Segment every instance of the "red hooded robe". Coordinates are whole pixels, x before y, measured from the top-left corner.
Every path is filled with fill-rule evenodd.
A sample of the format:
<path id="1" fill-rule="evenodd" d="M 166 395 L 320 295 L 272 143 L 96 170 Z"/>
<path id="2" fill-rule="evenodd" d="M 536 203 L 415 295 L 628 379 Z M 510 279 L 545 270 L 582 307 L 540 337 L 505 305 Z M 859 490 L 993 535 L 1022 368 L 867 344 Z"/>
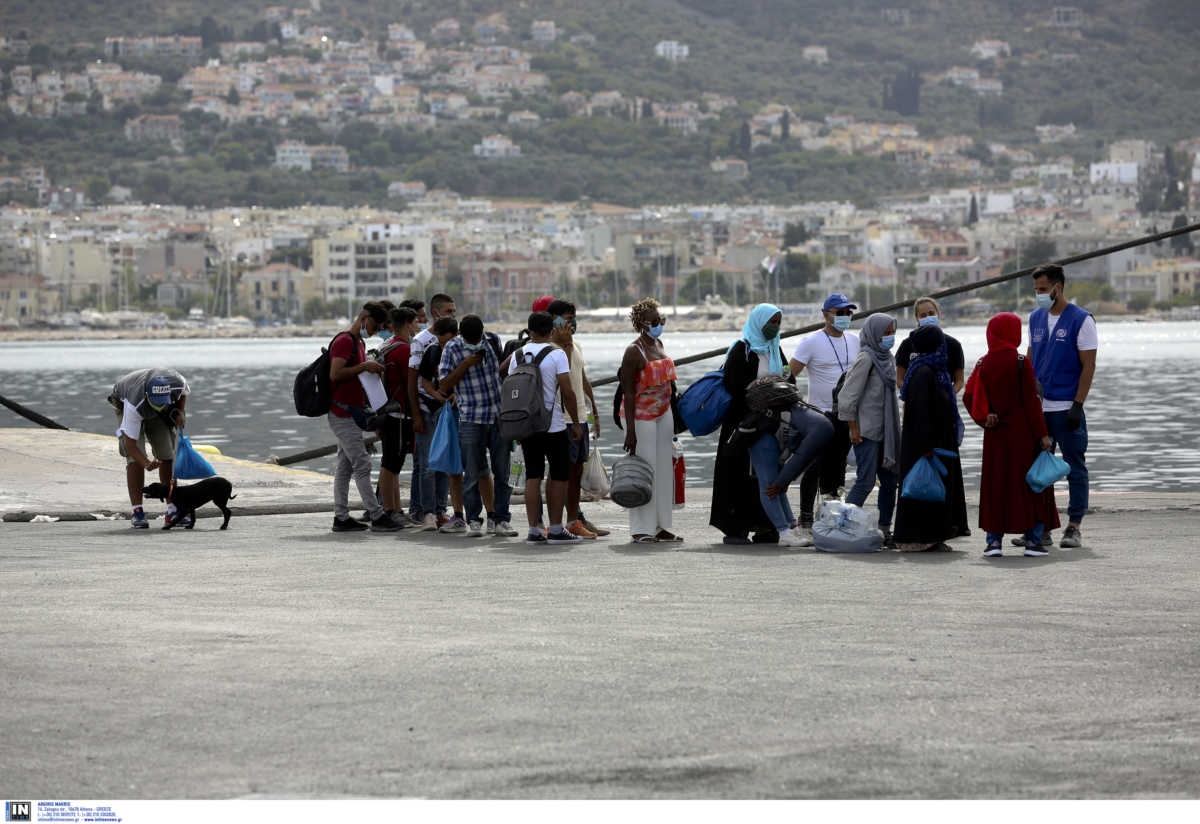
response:
<path id="1" fill-rule="evenodd" d="M 964 392 L 963 402 L 978 424 L 983 425 L 987 410 L 998 415 L 999 425 L 985 430 L 981 479 L 979 526 L 987 532 L 1001 534 L 1024 534 L 1040 520 L 1048 530 L 1061 526 L 1051 486 L 1041 493 L 1034 493 L 1025 481 L 1026 473 L 1041 450 L 1040 439 L 1047 434 L 1032 365 L 1027 358 L 1017 358 L 1023 328 L 1020 318 L 1013 313 L 1001 313 L 992 318 L 987 327 L 988 353 L 976 364 Z"/>

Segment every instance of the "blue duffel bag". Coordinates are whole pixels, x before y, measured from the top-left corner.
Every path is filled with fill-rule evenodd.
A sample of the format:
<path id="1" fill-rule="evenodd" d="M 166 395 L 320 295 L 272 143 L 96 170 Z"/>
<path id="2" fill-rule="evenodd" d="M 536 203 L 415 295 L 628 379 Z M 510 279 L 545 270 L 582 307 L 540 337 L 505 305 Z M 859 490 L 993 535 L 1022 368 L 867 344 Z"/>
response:
<path id="1" fill-rule="evenodd" d="M 716 370 L 705 375 L 690 386 L 678 400 L 678 408 L 683 421 L 692 435 L 697 437 L 710 434 L 720 427 L 732 400 L 724 385 L 723 370 Z"/>

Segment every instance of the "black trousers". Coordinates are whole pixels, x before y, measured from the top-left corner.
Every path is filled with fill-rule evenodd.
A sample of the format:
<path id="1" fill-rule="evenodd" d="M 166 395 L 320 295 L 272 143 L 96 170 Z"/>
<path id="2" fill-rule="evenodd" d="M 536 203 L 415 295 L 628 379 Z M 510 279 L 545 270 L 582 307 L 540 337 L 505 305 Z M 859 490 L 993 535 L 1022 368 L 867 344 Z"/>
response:
<path id="1" fill-rule="evenodd" d="M 807 523 L 814 521 L 814 509 L 818 490 L 823 494 L 836 495 L 839 488 L 844 487 L 847 456 L 851 447 L 848 424 L 827 414 L 833 424 L 834 433 L 820 460 L 811 465 L 801 478 L 800 495 L 801 495 L 800 520 Z"/>

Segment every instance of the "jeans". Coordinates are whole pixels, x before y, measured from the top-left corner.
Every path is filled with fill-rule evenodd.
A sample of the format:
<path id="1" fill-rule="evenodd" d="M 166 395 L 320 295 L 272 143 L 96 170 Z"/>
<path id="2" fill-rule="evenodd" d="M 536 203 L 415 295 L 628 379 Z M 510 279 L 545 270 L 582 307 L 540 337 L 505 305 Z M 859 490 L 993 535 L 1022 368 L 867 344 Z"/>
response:
<path id="1" fill-rule="evenodd" d="M 801 520 L 811 521 L 818 490 L 823 494 L 836 495 L 845 480 L 846 459 L 850 448 L 849 431 L 847 422 L 839 421 L 830 421 L 833 429 L 833 434 L 820 460 L 805 471 L 801 479 Z"/>
<path id="2" fill-rule="evenodd" d="M 349 518 L 349 483 L 353 477 L 362 501 L 372 521 L 382 516 L 383 510 L 374 491 L 371 480 L 371 460 L 363 441 L 363 432 L 351 417 L 339 417 L 330 412 L 327 417 L 330 428 L 338 442 L 333 493 L 336 519 Z"/>
<path id="3" fill-rule="evenodd" d="M 764 434 L 750 446 L 749 455 L 758 482 L 760 499 L 764 512 L 777 531 L 789 529 L 794 518 L 786 494 L 781 494 L 772 499 L 766 495 L 767 487 L 776 482 L 780 474 L 779 456 L 781 451 L 775 434 Z"/>
<path id="4" fill-rule="evenodd" d="M 1034 527 L 1023 536 L 1028 543 L 1039 545 L 1041 544 L 1044 527 L 1043 522 L 1037 522 Z M 985 537 L 989 545 L 1001 544 L 1003 540 L 1003 534 L 988 532 Z"/>
<path id="5" fill-rule="evenodd" d="M 419 519 L 430 514 L 436 515 L 445 512 L 449 490 L 449 478 L 445 473 L 435 472 L 429 468 L 430 450 L 440 411 L 425 416 L 425 432 L 415 434 L 414 473 L 414 487 L 412 494 L 415 512 L 414 517 Z M 419 487 L 416 482 L 418 473 L 420 477 Z"/>
<path id="6" fill-rule="evenodd" d="M 818 466 L 813 461 L 818 461 L 834 436 L 834 426 L 826 416 L 818 412 L 796 404 L 790 411 L 790 422 L 788 426 L 787 443 L 788 450 L 792 453 L 777 475 L 776 482 L 780 487 L 787 486 L 811 466 Z"/>
<path id="7" fill-rule="evenodd" d="M 464 508 L 467 521 L 479 520 L 483 507 L 483 502 L 478 490 L 479 479 L 490 474 L 493 478 L 494 498 L 494 510 L 492 514 L 497 522 L 511 522 L 509 507 L 512 489 L 508 482 L 509 477 L 512 442 L 505 439 L 500 435 L 498 424 L 483 424 L 460 421 L 459 436 L 464 465 Z"/>
<path id="8" fill-rule="evenodd" d="M 1043 413 L 1049 434 L 1071 469 L 1067 477 L 1069 490 L 1068 523 L 1080 524 L 1088 508 L 1089 500 L 1089 491 L 1088 486 L 1089 476 L 1085 461 L 1088 439 L 1085 415 L 1078 429 L 1072 431 L 1068 429 L 1066 421 L 1067 411 Z"/>
<path id="9" fill-rule="evenodd" d="M 864 438 L 860 444 L 853 445 L 857 467 L 857 480 L 845 498 L 847 503 L 862 507 L 879 477 L 880 489 L 877 501 L 880 527 L 885 528 L 890 527 L 895 506 L 898 481 L 896 472 L 883 468 L 882 463 L 883 442 Z"/>

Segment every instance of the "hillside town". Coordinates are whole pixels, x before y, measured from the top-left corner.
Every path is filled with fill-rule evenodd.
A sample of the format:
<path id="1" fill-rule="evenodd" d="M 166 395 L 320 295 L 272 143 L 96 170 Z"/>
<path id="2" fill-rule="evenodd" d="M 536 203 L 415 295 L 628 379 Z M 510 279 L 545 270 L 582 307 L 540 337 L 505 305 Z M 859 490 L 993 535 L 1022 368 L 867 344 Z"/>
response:
<path id="1" fill-rule="evenodd" d="M 205 209 L 140 202 L 129 187 L 60 179 L 42 165 L 4 157 L 0 213 L 0 321 L 7 326 L 165 324 L 212 316 L 241 317 L 244 324 L 303 323 L 338 315 L 365 298 L 396 298 L 442 284 L 494 318 L 517 317 L 536 295 L 568 290 L 586 307 L 613 305 L 647 292 L 676 304 L 699 305 L 710 294 L 736 305 L 764 296 L 799 302 L 836 290 L 868 304 L 982 280 L 1026 261 L 1031 249 L 1069 254 L 1179 224 L 1200 202 L 1200 136 L 1165 147 L 1140 138 L 1110 142 L 1099 162 L 1081 163 L 1052 145 L 1078 136 L 1074 123 L 1041 123 L 1021 146 L 957 135 L 925 136 L 909 122 L 867 122 L 835 110 L 816 120 L 785 103 L 768 101 L 740 122 L 741 153 L 715 156 L 701 172 L 734 182 L 746 179 L 761 146 L 787 142 L 798 151 L 883 158 L 932 182 L 920 192 L 879 198 L 870 208 L 843 201 L 756 204 L 743 201 L 628 207 L 584 199 L 530 202 L 470 196 L 399 176 L 387 184 L 390 208 L 317 206 Z M 421 132 L 484 120 L 493 128 L 470 151 L 485 162 L 531 157 L 520 137 L 545 123 L 535 107 L 568 118 L 648 119 L 683 135 L 693 135 L 740 107 L 736 97 L 706 90 L 687 99 L 651 100 L 620 90 L 556 90 L 548 73 L 534 69 L 540 51 L 564 39 L 583 50 L 597 45 L 595 36 L 536 19 L 527 31 L 513 32 L 504 13 L 441 20 L 420 35 L 402 21 L 347 41 L 308 8 L 269 7 L 259 25 L 265 39 L 205 41 L 201 36 L 133 36 L 116 31 L 98 45 L 103 56 L 76 72 L 17 64 L 6 77 L 7 108 L 14 117 L 44 119 L 117 111 L 163 90 L 163 76 L 121 67 L 161 60 L 187 66 L 172 84 L 180 94 L 178 113 L 141 112 L 124 121 L 124 139 L 154 152 L 184 153 L 191 111 L 229 123 L 287 124 L 308 117 L 331 135 L 328 144 L 281 138 L 274 146 L 273 167 L 291 172 L 349 172 L 354 159 L 332 136 L 352 120 Z M 1118 253 L 1073 269 L 1071 276 L 1101 282 L 1112 311 L 1191 306 L 1200 266 L 1187 239 Z M 963 86 L 988 99 L 1006 92 L 989 67 L 1015 59 L 1071 62 L 1071 53 L 1015 55 L 1009 42 L 981 37 L 962 46 L 963 63 L 927 75 L 922 82 Z M 691 44 L 663 39 L 654 46 L 653 59 L 666 66 L 697 59 Z M 839 58 L 822 44 L 805 46 L 802 60 L 821 70 Z M 1142 199 L 1148 183 L 1163 178 L 1176 191 L 1149 210 Z M 1079 26 L 1079 10 L 1059 6 L 1045 25 L 1070 30 Z M 0 37 L 0 52 L 18 60 L 31 54 L 29 39 Z M 886 25 L 905 25 L 906 17 L 885 14 Z M 1188 158 L 1188 167 L 1172 169 L 1173 157 Z"/>

